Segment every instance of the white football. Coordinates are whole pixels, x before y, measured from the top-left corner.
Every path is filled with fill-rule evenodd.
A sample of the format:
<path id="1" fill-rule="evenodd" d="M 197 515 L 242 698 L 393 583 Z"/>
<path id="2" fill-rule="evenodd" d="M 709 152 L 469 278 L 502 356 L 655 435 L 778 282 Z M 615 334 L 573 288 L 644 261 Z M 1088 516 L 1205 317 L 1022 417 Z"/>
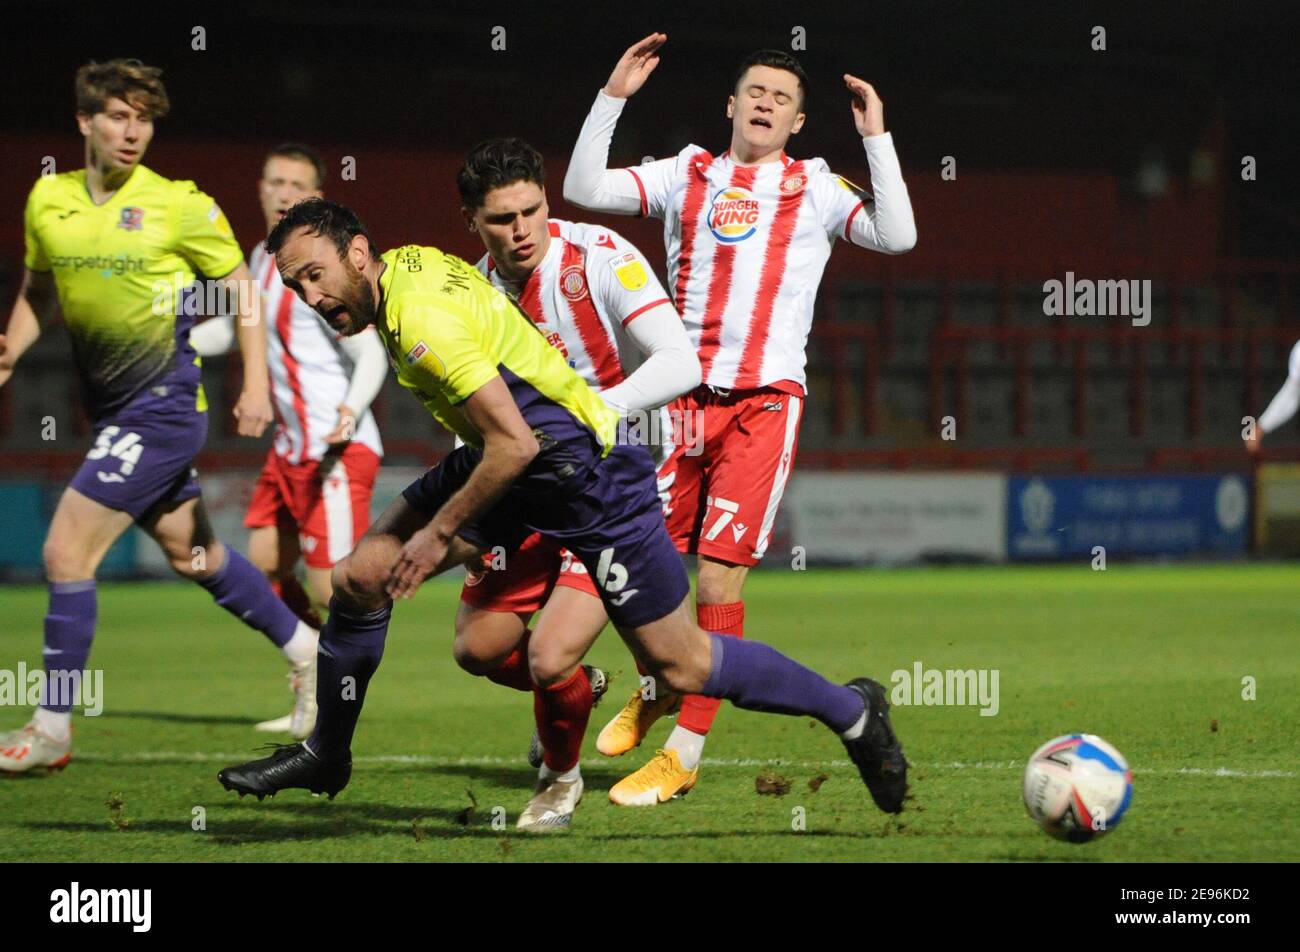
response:
<path id="1" fill-rule="evenodd" d="M 1131 769 L 1117 749 L 1096 735 L 1077 733 L 1056 738 L 1042 745 L 1029 759 L 1024 776 L 1024 801 L 1029 815 L 1054 837 L 1081 844 L 1105 834 L 1119 824 L 1131 803 L 1132 795 Z"/>

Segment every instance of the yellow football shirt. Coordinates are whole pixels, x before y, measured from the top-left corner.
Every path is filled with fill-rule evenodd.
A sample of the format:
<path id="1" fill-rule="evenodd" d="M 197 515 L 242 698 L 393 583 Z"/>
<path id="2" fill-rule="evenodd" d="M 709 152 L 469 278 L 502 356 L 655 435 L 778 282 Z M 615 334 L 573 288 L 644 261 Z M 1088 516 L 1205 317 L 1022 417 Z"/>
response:
<path id="1" fill-rule="evenodd" d="M 602 459 L 615 443 L 618 417 L 569 365 L 513 300 L 492 286 L 476 268 L 461 259 L 431 247 L 407 245 L 381 255 L 387 266 L 380 279 L 381 298 L 378 328 L 400 383 L 419 397 L 439 423 L 473 447 L 483 448 L 483 439 L 461 408 L 463 401 L 499 374 L 505 380 L 526 422 L 541 436 L 568 444 L 583 433 L 594 436 Z"/>
<path id="2" fill-rule="evenodd" d="M 122 406 L 142 390 L 177 370 L 197 387 L 197 359 L 188 348 L 188 332 L 194 321 L 194 309 L 178 291 L 192 286 L 198 274 L 220 279 L 242 264 L 243 254 L 221 209 L 192 182 L 168 179 L 138 165 L 125 184 L 108 201 L 96 206 L 87 191 L 84 169 L 40 178 L 30 192 L 25 213 L 25 266 L 33 272 L 53 273 L 61 308 L 69 331 L 90 414 L 94 418 Z M 196 400 L 204 407 L 201 389 Z"/>

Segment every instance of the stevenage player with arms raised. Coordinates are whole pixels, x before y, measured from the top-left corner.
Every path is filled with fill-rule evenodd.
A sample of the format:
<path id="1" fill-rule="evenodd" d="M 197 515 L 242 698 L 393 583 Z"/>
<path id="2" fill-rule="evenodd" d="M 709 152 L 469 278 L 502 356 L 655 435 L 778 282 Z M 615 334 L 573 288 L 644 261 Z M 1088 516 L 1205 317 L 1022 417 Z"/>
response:
<path id="1" fill-rule="evenodd" d="M 329 617 L 321 633 L 317 728 L 305 743 L 281 748 L 268 758 L 226 768 L 217 777 L 225 787 L 260 797 L 293 787 L 335 795 L 350 781 L 352 740 L 370 679 L 381 660 L 394 599 L 411 596 L 425 578 L 481 557 L 491 544 L 540 533 L 570 549 L 592 573 L 610 619 L 641 663 L 671 691 L 727 698 L 744 709 L 813 716 L 837 733 L 880 809 L 901 812 L 906 788 L 906 760 L 890 724 L 884 686 L 865 677 L 838 686 L 763 644 L 722 637 L 699 628 L 689 609 L 689 580 L 663 522 L 652 460 L 644 447 L 616 443 L 619 415 L 594 393 L 523 312 L 470 265 L 435 248 L 407 245 L 379 255 L 357 216 L 339 204 L 312 198 L 294 207 L 266 239 L 284 280 L 336 330 L 349 335 L 375 325 L 396 367 L 398 380 L 420 398 L 434 418 L 465 441 L 415 482 L 376 520 L 353 552 L 335 566 Z"/>
<path id="2" fill-rule="evenodd" d="M 199 361 L 188 342 L 193 309 L 187 305 L 197 273 L 219 281 L 237 304 L 244 387 L 234 411 L 241 435 L 259 436 L 270 421 L 265 332 L 242 253 L 220 208 L 192 182 L 168 180 L 140 164 L 153 136 L 154 120 L 167 114 L 169 102 L 158 70 L 131 59 L 83 65 L 76 75 L 77 121 L 85 143 L 85 169 L 42 177 L 32 189 L 25 211 L 26 255 L 22 285 L 0 344 L 0 385 L 60 308 L 67 324 L 86 411 L 94 426 L 95 443 L 58 503 L 43 547 L 49 594 L 44 646 L 47 681 L 42 700 L 29 725 L 0 737 L 0 771 L 18 773 L 40 767 L 59 769 L 71 758 L 71 708 L 74 698 L 50 687 L 79 682 L 93 641 L 97 610 L 95 572 L 111 545 L 135 522 L 160 544 L 175 572 L 204 586 L 222 607 L 278 645 L 291 665 L 314 663 L 317 635 L 278 600 L 260 571 L 212 534 L 192 464 L 207 433 L 207 404 L 200 381 Z M 174 310 L 160 306 L 158 286 L 183 288 Z"/>
<path id="3" fill-rule="evenodd" d="M 496 288 L 509 294 L 584 380 L 622 415 L 633 413 L 636 419 L 700 384 L 699 361 L 677 313 L 645 259 L 635 247 L 610 229 L 549 218 L 542 155 L 522 140 L 509 138 L 484 141 L 471 151 L 458 175 L 463 217 L 488 251 L 476 266 Z M 463 668 L 500 684 L 534 694 L 537 728 L 529 760 L 540 770 L 536 791 L 517 823 L 521 829 L 546 830 L 567 826 L 584 791 L 578 757 L 595 696 L 604 694 L 605 674 L 579 663 L 608 621 L 591 576 L 580 560 L 546 537 L 536 533 L 506 557 L 504 566 L 471 574 L 464 585 L 456 620 L 455 657 Z M 623 356 L 633 349 L 645 354 L 646 361 L 629 374 Z M 527 626 L 540 609 L 534 628 Z"/>
<path id="4" fill-rule="evenodd" d="M 742 637 L 744 616 L 743 587 L 748 571 L 763 558 L 795 453 L 805 387 L 806 344 L 818 285 L 836 238 L 888 254 L 907 252 L 917 240 L 912 210 L 890 134 L 884 130 L 882 102 L 870 84 L 846 74 L 854 122 L 869 161 L 872 196 L 831 172 L 822 159 L 793 160 L 783 150 L 805 123 L 806 76 L 797 60 L 782 51 L 754 53 L 742 63 L 725 111 L 731 122 L 731 147 L 719 157 L 691 144 L 674 157 L 626 169 L 606 169 L 613 132 L 627 98 L 637 92 L 657 65 L 666 35 L 656 32 L 628 49 L 615 67 L 582 128 L 565 178 L 564 197 L 581 208 L 663 219 L 671 290 L 701 359 L 704 385 L 671 405 L 675 415 L 703 411 L 703 454 L 691 455 L 678 446 L 659 472 L 668 528 L 679 551 L 698 554 L 697 616 L 702 629 Z M 714 698 L 684 697 L 677 726 L 653 760 L 610 790 L 614 803 L 650 805 L 688 791 L 696 782 L 704 740 L 719 707 Z M 680 701 L 662 690 L 649 700 L 638 691 L 601 733 L 597 747 L 606 755 L 619 755 L 640 744 L 653 722 Z"/>
<path id="5" fill-rule="evenodd" d="M 333 564 L 348 553 L 369 525 L 371 495 L 383 452 L 378 429 L 369 407 L 381 388 L 388 366 L 382 343 L 373 331 L 341 338 L 283 284 L 274 263 L 258 241 L 248 263 L 261 295 L 268 325 L 269 361 L 277 423 L 275 438 L 253 492 L 244 524 L 250 529 L 249 560 L 267 576 L 279 596 L 301 619 L 318 628 L 321 622 L 311 602 L 323 607 L 331 598 L 330 575 Z M 325 168 L 318 154 L 305 144 L 284 142 L 265 157 L 258 192 L 268 234 L 292 205 L 307 197 L 322 196 Z M 298 739 L 306 738 L 314 725 L 314 665 L 290 671 L 290 683 L 297 696 L 300 688 L 311 703 L 296 705 L 293 714 L 256 725 L 260 731 L 286 731 Z M 190 341 L 201 357 L 224 353 L 235 344 L 234 318 L 228 316 L 206 320 L 193 330 Z M 300 557 L 305 561 L 310 598 L 294 574 Z"/>

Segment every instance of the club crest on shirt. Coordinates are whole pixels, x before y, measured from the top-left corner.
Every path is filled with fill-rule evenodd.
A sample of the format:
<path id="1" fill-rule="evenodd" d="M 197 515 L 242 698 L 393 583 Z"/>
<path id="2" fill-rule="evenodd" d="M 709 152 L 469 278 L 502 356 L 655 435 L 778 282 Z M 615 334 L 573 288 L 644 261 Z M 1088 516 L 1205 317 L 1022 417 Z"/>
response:
<path id="1" fill-rule="evenodd" d="M 575 264 L 565 268 L 560 272 L 559 284 L 562 295 L 569 301 L 576 302 L 586 297 L 588 292 L 587 283 L 582 265 Z"/>
<path id="2" fill-rule="evenodd" d="M 718 242 L 735 243 L 745 240 L 756 232 L 759 215 L 759 203 L 749 190 L 733 186 L 726 186 L 714 194 L 708 216 L 708 226 Z"/>
<path id="3" fill-rule="evenodd" d="M 799 172 L 789 176 L 783 180 L 780 187 L 783 194 L 795 194 L 807 187 L 808 179 L 805 173 Z"/>
<path id="4" fill-rule="evenodd" d="M 117 226 L 118 228 L 129 231 L 141 231 L 144 213 L 144 209 L 134 206 L 123 207 Z"/>
<path id="5" fill-rule="evenodd" d="M 611 259 L 610 264 L 620 284 L 628 291 L 638 291 L 648 283 L 648 276 L 644 266 L 636 254 L 629 252 Z"/>

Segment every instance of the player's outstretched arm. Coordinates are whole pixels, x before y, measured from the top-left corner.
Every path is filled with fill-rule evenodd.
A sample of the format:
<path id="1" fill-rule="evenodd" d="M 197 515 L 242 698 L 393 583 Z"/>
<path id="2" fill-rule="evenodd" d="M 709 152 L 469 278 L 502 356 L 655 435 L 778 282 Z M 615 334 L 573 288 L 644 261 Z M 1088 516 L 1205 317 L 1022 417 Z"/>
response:
<path id="1" fill-rule="evenodd" d="M 243 386 L 240 397 L 233 412 L 237 420 L 240 435 L 256 437 L 261 435 L 273 419 L 269 390 L 266 329 L 262 317 L 260 296 L 245 264 L 242 263 L 222 280 L 228 292 L 236 295 L 238 320 L 236 329 L 243 365 Z"/>
<path id="2" fill-rule="evenodd" d="M 623 54 L 597 98 L 581 130 L 565 176 L 563 193 L 566 200 L 585 209 L 631 215 L 643 213 L 642 192 L 633 176 L 623 169 L 607 169 L 608 157 L 614 129 L 627 98 L 640 89 L 659 62 L 658 51 L 667 38 L 666 34 L 654 33 L 640 40 Z"/>
<path id="3" fill-rule="evenodd" d="M 539 452 L 537 440 L 522 416 L 504 380 L 498 374 L 474 392 L 462 405 L 465 414 L 482 435 L 484 443 L 483 456 L 464 485 L 450 497 L 425 528 L 418 531 L 405 545 L 388 583 L 387 592 L 391 598 L 409 597 L 424 579 L 441 564 L 459 530 L 479 517 L 503 496 L 515 479 L 521 475 Z"/>
<path id="4" fill-rule="evenodd" d="M 57 292 L 52 272 L 34 272 L 29 269 L 24 269 L 23 279 L 4 334 L 0 335 L 0 387 L 8 381 L 18 360 L 40 336 L 43 326 L 53 318 L 57 305 Z"/>
<path id="5" fill-rule="evenodd" d="M 903 253 L 914 247 L 916 242 L 916 228 L 912 207 L 891 136 L 885 130 L 882 99 L 870 83 L 846 73 L 843 79 L 851 94 L 851 106 L 855 127 L 862 140 L 867 155 L 874 199 L 863 206 L 864 213 L 854 214 L 848 223 L 847 238 L 858 245 L 891 254 Z"/>
<path id="6" fill-rule="evenodd" d="M 388 367 L 387 355 L 377 333 L 372 329 L 367 329 L 360 333 L 349 337 L 341 337 L 338 341 L 339 346 L 352 362 L 353 368 L 349 381 L 349 386 L 342 403 L 337 407 L 339 418 L 333 431 L 324 438 L 329 446 L 343 446 L 355 436 L 357 422 L 365 413 L 381 389 Z"/>

